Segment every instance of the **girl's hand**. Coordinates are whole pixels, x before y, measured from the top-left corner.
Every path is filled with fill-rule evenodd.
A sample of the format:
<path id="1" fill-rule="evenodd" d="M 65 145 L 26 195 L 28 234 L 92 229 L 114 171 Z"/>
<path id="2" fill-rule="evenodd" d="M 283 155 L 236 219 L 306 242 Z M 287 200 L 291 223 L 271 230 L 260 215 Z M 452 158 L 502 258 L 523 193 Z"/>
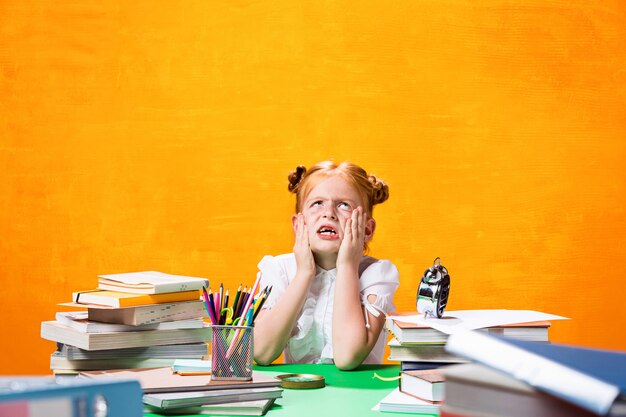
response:
<path id="1" fill-rule="evenodd" d="M 302 272 L 308 276 L 315 276 L 316 268 L 314 258 L 310 246 L 308 235 L 308 229 L 304 221 L 304 215 L 298 212 L 297 216 L 295 232 L 295 242 L 293 250 L 295 255 L 298 272 Z"/>
<path id="2" fill-rule="evenodd" d="M 344 227 L 344 232 L 342 241 L 339 250 L 337 261 L 337 267 L 344 266 L 352 266 L 357 268 L 362 258 L 365 238 L 365 227 L 367 218 L 367 214 L 359 205 L 352 213 L 350 218 L 346 220 Z"/>

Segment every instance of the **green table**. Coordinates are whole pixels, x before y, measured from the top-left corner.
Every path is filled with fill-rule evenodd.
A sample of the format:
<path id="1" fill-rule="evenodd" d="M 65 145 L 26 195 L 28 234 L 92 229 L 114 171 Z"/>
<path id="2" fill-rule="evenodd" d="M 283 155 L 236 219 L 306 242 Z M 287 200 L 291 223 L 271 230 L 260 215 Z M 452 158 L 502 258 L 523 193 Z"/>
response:
<path id="1" fill-rule="evenodd" d="M 309 416 L 322 417 L 340 416 L 344 417 L 357 416 L 382 416 L 389 415 L 370 410 L 376 404 L 398 385 L 398 381 L 384 381 L 373 377 L 375 373 L 383 377 L 399 376 L 399 365 L 364 365 L 353 371 L 340 371 L 333 365 L 295 364 L 284 364 L 263 367 L 255 366 L 255 370 L 274 374 L 301 373 L 315 374 L 324 376 L 326 381 L 326 388 L 298 390 L 284 389 L 282 398 L 278 398 L 266 416 L 271 417 L 305 417 Z M 145 416 L 160 416 L 156 414 L 145 414 Z"/>

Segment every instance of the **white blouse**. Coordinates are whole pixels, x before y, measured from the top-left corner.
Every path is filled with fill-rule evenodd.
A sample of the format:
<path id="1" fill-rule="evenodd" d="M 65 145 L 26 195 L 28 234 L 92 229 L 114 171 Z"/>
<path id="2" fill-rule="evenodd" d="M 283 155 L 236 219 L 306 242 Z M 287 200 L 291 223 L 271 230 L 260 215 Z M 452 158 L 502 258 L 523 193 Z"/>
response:
<path id="1" fill-rule="evenodd" d="M 318 266 L 316 277 L 311 285 L 301 313 L 292 332 L 284 352 L 285 363 L 333 363 L 332 336 L 332 319 L 336 269 L 324 270 Z M 376 317 L 394 310 L 393 297 L 399 283 L 397 268 L 389 260 L 380 260 L 370 257 L 363 257 L 359 267 L 361 301 L 365 309 Z M 270 310 L 287 288 L 296 275 L 296 261 L 293 253 L 276 256 L 265 256 L 257 266 L 262 273 L 260 287 L 272 286 L 272 290 L 263 307 Z M 384 328 L 372 350 L 363 363 L 381 363 L 388 332 Z M 378 296 L 373 304 L 367 298 L 370 294 Z M 368 317 L 365 313 L 366 325 L 369 325 Z"/>

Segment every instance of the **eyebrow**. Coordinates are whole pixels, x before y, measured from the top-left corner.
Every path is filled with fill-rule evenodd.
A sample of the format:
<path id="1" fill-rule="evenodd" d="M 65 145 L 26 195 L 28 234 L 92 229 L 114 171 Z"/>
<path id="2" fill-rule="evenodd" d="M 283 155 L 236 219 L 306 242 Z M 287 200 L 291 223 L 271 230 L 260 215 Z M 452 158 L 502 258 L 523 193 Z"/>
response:
<path id="1" fill-rule="evenodd" d="M 331 201 L 343 202 L 347 202 L 350 203 L 354 205 L 358 205 L 357 201 L 347 198 L 340 198 L 336 199 L 331 199 Z M 330 199 L 319 196 L 316 196 L 318 197 L 310 197 L 305 200 L 305 204 L 310 202 L 320 200 L 325 201 Z"/>

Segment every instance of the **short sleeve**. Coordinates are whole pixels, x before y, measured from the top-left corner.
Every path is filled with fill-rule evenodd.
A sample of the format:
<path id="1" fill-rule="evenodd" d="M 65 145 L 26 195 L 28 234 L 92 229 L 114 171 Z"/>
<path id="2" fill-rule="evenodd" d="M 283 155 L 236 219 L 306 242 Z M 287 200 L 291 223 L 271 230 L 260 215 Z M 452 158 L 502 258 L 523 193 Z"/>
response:
<path id="1" fill-rule="evenodd" d="M 264 309 L 270 309 L 282 295 L 289 285 L 289 267 L 280 256 L 276 257 L 267 255 L 263 257 L 259 263 L 258 268 L 261 274 L 261 279 L 259 289 L 270 287 L 272 288 L 271 292 L 263 306 Z"/>
<path id="2" fill-rule="evenodd" d="M 378 260 L 365 269 L 361 275 L 360 280 L 360 288 L 362 303 L 367 307 L 371 307 L 385 314 L 396 309 L 393 303 L 393 298 L 399 283 L 399 272 L 393 263 L 387 260 Z M 372 304 L 368 300 L 368 295 L 377 295 L 376 299 Z"/>

